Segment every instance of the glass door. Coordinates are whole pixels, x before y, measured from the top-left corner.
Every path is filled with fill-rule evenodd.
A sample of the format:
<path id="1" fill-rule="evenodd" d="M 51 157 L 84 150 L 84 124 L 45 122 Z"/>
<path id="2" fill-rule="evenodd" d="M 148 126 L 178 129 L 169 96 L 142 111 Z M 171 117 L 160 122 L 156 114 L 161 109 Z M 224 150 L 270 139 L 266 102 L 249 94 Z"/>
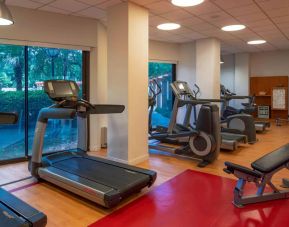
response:
<path id="1" fill-rule="evenodd" d="M 20 46 L 12 45 L 0 45 L 0 112 L 17 112 L 19 116 L 18 124 L 12 125 L 4 125 L 0 126 L 0 161 L 17 159 L 25 157 L 25 87 L 25 76 L 24 78 L 25 66 L 24 47 Z"/>
<path id="2" fill-rule="evenodd" d="M 170 85 L 175 79 L 175 65 L 173 64 L 167 63 L 149 62 L 149 84 L 156 92 L 160 89 L 161 90 L 160 94 L 156 96 L 156 102 L 152 116 L 152 127 L 161 126 L 167 127 L 169 123 L 172 110 L 173 100 L 173 96 L 172 91 Z M 149 94 L 152 95 L 150 90 L 149 88 Z M 156 82 L 158 85 L 157 87 Z"/>

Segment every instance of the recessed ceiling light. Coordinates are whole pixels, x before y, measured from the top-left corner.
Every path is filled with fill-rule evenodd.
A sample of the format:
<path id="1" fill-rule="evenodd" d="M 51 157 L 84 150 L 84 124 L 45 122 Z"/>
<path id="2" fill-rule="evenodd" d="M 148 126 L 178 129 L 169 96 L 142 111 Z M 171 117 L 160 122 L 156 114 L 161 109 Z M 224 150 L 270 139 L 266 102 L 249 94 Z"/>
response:
<path id="1" fill-rule="evenodd" d="M 253 41 L 248 41 L 247 44 L 254 45 L 263 44 L 267 42 L 264 40 L 251 40 Z"/>
<path id="2" fill-rule="evenodd" d="M 14 23 L 13 20 L 12 16 L 10 11 L 6 5 L 6 0 L 0 0 L 0 25 L 12 25 Z"/>
<path id="3" fill-rule="evenodd" d="M 188 7 L 198 5 L 204 2 L 204 0 L 171 0 L 171 3 L 174 5 L 182 7 Z"/>
<path id="4" fill-rule="evenodd" d="M 1 18 L 0 19 L 0 25 L 4 25 L 3 26 L 7 25 L 11 25 L 14 23 L 12 21 Z"/>
<path id="5" fill-rule="evenodd" d="M 246 26 L 244 25 L 239 24 L 237 25 L 231 25 L 225 26 L 221 28 L 223 31 L 236 31 L 241 30 L 246 28 Z"/>
<path id="6" fill-rule="evenodd" d="M 157 26 L 157 28 L 161 30 L 173 30 L 177 29 L 181 27 L 179 24 L 173 23 L 164 23 Z"/>

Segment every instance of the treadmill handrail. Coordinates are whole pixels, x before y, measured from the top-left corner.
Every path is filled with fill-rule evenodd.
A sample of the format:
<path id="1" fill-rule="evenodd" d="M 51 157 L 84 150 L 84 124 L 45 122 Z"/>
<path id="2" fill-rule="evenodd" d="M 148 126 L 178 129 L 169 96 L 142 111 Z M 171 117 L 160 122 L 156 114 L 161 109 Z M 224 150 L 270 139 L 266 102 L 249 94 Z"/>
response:
<path id="1" fill-rule="evenodd" d="M 76 111 L 75 109 L 65 108 L 51 108 L 47 107 L 41 109 L 38 115 L 38 121 L 43 122 L 47 122 L 48 119 L 73 119 L 76 115 Z"/>
<path id="2" fill-rule="evenodd" d="M 214 102 L 221 103 L 225 102 L 225 100 L 221 98 L 219 99 L 206 99 L 200 98 L 202 99 L 197 99 L 201 101 L 206 101 L 207 103 L 210 102 Z"/>
<path id="3" fill-rule="evenodd" d="M 250 99 L 253 97 L 249 96 L 238 96 L 236 95 L 232 96 L 228 96 L 224 95 L 226 96 L 221 96 L 221 99 L 229 100 L 238 99 L 236 100 L 241 99 Z"/>
<path id="4" fill-rule="evenodd" d="M 0 124 L 16 124 L 18 120 L 18 114 L 15 112 L 0 112 Z"/>
<path id="5" fill-rule="evenodd" d="M 11 210 L 13 212 L 21 216 L 22 219 L 24 219 L 34 226 L 44 227 L 47 223 L 47 216 L 43 213 L 30 206 L 30 205 L 23 201 L 19 199 L 15 196 L 7 191 L 1 188 L 0 187 L 0 191 L 1 203 Z"/>
<path id="6" fill-rule="evenodd" d="M 123 105 L 119 105 L 103 104 L 93 104 L 94 108 L 94 109 L 89 110 L 89 114 L 106 114 L 121 113 L 125 110 L 125 106 Z"/>
<path id="7" fill-rule="evenodd" d="M 194 100 L 183 100 L 179 99 L 178 106 L 179 107 L 186 105 L 190 105 L 194 106 L 197 105 L 208 104 L 208 101 L 198 100 L 200 99 Z"/>

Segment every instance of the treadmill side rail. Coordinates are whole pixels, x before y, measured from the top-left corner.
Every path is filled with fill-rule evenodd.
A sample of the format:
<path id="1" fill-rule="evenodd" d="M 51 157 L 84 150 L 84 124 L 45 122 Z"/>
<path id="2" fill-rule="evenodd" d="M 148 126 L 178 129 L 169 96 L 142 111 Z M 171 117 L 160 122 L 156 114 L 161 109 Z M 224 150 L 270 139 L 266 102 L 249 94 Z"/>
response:
<path id="1" fill-rule="evenodd" d="M 38 227 L 42 227 L 46 226 L 47 222 L 47 216 L 41 212 L 40 212 L 10 193 L 1 188 L 0 189 L 0 193 L 1 203 L 3 204 L 16 214 L 21 218 L 25 220 L 31 224 L 28 226 Z"/>

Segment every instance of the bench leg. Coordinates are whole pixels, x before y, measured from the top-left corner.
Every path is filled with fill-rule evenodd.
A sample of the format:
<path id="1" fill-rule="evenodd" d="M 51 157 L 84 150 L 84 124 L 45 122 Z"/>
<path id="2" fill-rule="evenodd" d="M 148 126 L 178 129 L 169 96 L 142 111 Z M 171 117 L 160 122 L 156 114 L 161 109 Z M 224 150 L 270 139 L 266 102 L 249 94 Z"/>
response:
<path id="1" fill-rule="evenodd" d="M 234 198 L 233 203 L 235 206 L 240 208 L 243 207 L 242 200 L 243 195 L 244 193 L 244 189 L 246 182 L 246 180 L 240 178 L 237 182 L 237 184 L 234 190 Z"/>

